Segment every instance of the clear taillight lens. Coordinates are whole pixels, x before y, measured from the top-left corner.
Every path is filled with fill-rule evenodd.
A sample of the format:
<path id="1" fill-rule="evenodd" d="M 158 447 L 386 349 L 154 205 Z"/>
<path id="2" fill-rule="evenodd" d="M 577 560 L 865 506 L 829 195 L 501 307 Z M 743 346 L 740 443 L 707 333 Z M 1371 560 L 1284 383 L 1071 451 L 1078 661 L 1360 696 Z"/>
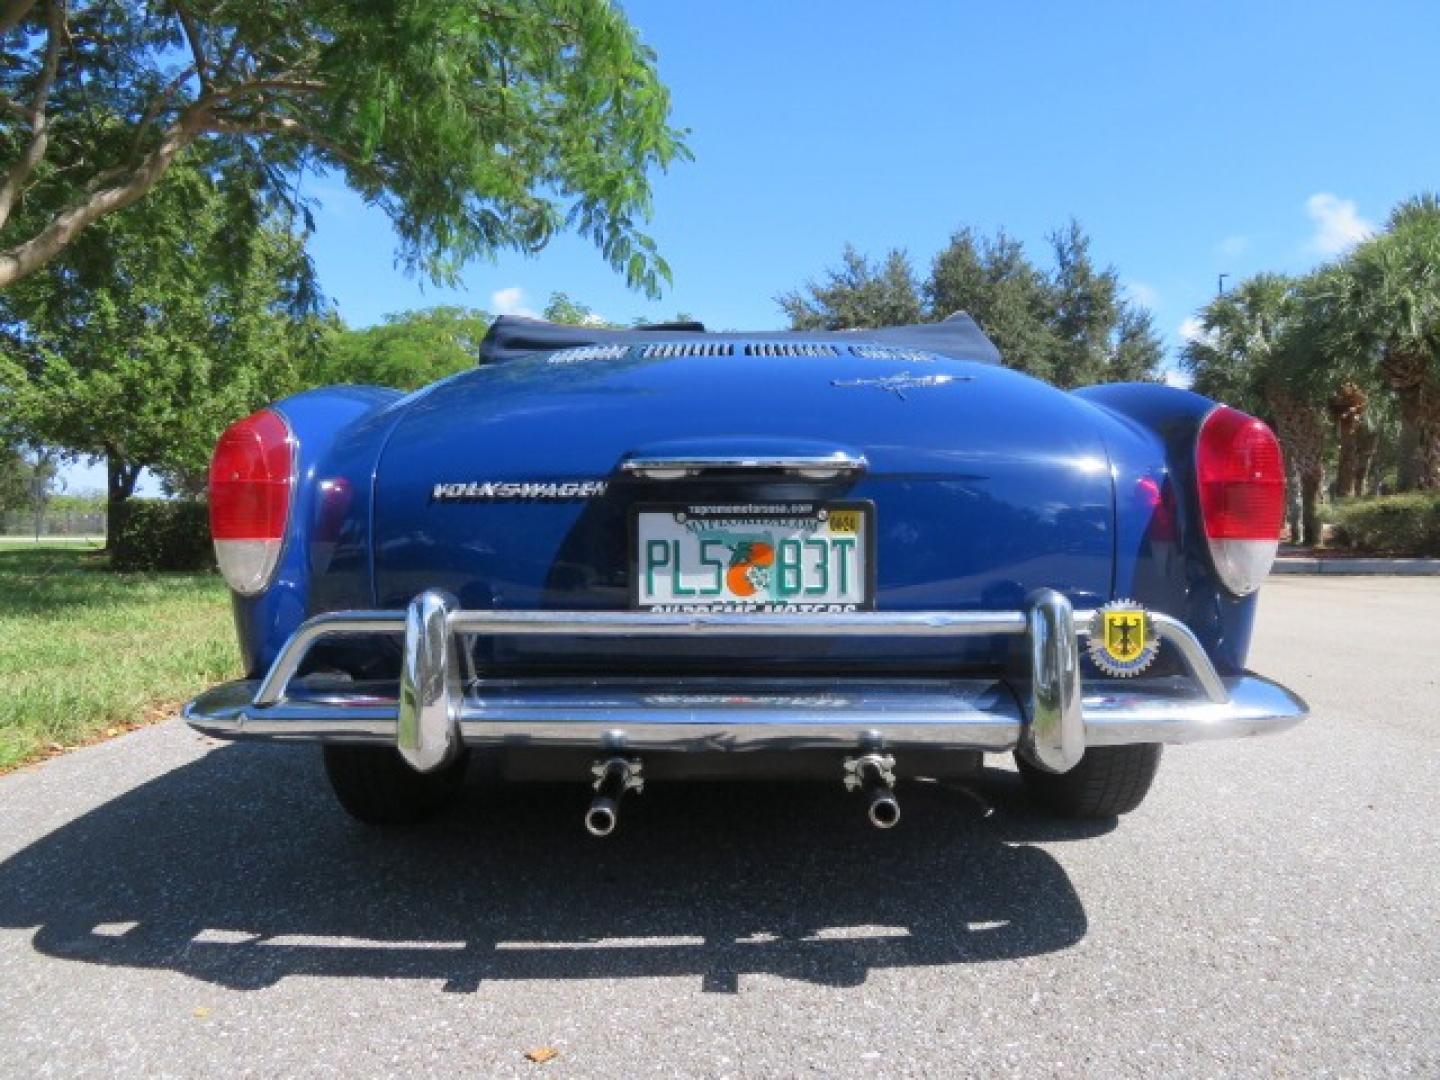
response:
<path id="1" fill-rule="evenodd" d="M 1271 569 L 1278 547 L 1285 512 L 1285 470 L 1280 446 L 1273 432 L 1260 420 L 1222 405 L 1209 414 L 1201 426 L 1196 448 L 1196 468 L 1202 523 L 1216 571 L 1229 591 L 1243 596 L 1257 589 Z"/>
<path id="2" fill-rule="evenodd" d="M 294 472 L 294 441 L 282 416 L 268 409 L 260 411 L 232 425 L 222 434 L 213 456 L 209 476 L 209 502 L 211 529 L 221 574 L 232 589 L 247 596 L 260 592 L 268 585 L 278 562 L 288 523 Z"/>

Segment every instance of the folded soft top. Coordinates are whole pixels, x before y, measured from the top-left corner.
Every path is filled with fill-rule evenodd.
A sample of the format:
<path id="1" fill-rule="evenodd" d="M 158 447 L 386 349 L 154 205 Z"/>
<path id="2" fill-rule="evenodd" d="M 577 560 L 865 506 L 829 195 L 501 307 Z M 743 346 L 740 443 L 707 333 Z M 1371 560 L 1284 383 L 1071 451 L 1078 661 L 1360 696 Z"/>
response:
<path id="1" fill-rule="evenodd" d="M 651 344 L 663 335 L 666 340 L 825 341 L 866 341 L 926 350 L 953 358 L 994 364 L 999 362 L 999 352 L 971 317 L 964 313 L 957 313 L 938 323 L 841 331 L 798 331 L 708 332 L 700 323 L 670 323 L 619 330 L 560 324 L 512 316 L 501 316 L 493 323 L 479 347 L 480 363 L 500 361 L 537 353 L 594 344 Z"/>

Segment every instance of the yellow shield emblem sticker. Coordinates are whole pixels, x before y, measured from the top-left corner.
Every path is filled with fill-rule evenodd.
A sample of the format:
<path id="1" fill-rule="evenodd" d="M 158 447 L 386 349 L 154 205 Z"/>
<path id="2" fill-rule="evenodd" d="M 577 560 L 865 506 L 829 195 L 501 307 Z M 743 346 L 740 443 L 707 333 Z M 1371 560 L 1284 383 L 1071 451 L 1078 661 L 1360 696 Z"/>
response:
<path id="1" fill-rule="evenodd" d="M 1129 600 L 1120 600 L 1105 605 L 1097 611 L 1091 623 L 1089 637 L 1089 655 L 1100 671 L 1115 677 L 1126 677 L 1138 674 L 1150 665 L 1158 651 L 1159 643 L 1150 617 L 1141 605 Z"/>
<path id="2" fill-rule="evenodd" d="M 1134 613 L 1126 611 L 1111 611 L 1104 614 L 1105 651 L 1110 658 L 1121 663 L 1131 662 L 1142 654 L 1146 640 L 1147 620 L 1143 613 Z"/>

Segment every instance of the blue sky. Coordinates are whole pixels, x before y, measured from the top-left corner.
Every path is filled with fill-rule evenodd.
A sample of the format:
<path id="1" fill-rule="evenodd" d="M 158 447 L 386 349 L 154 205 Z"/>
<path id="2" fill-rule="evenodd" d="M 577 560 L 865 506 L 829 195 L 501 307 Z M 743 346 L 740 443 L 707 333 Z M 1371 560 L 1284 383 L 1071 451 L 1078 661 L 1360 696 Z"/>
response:
<path id="1" fill-rule="evenodd" d="M 492 311 L 538 311 L 552 291 L 565 291 L 611 319 L 691 313 L 717 327 L 763 328 L 782 325 L 774 297 L 833 264 L 847 240 L 872 256 L 902 246 L 922 270 L 955 227 L 1005 228 L 1041 257 L 1045 233 L 1074 216 L 1090 231 L 1098 258 L 1113 264 L 1175 350 L 1185 321 L 1215 290 L 1218 273 L 1236 279 L 1260 270 L 1301 271 L 1350 245 L 1407 194 L 1440 187 L 1440 117 L 1435 70 L 1440 48 L 1440 4 L 1395 2 L 1019 3 L 731 2 L 716 4 L 631 0 L 625 10 L 659 57 L 661 75 L 673 90 L 673 122 L 688 129 L 695 160 L 656 177 L 653 234 L 674 271 L 674 286 L 655 304 L 628 290 L 588 244 L 564 237 L 534 259 L 508 255 L 466 269 L 462 289 L 439 289 L 406 276 L 394 265 L 394 240 L 385 218 L 329 177 L 310 180 L 306 191 L 322 203 L 312 247 L 323 286 L 349 324 L 368 325 L 395 310 L 458 302 Z"/>

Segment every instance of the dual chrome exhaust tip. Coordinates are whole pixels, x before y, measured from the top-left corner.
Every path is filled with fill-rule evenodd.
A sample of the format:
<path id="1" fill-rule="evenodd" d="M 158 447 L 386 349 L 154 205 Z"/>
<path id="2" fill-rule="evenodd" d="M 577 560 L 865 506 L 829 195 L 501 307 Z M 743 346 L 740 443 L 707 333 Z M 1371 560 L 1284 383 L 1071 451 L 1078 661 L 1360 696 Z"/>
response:
<path id="1" fill-rule="evenodd" d="M 591 770 L 594 780 L 592 785 L 596 793 L 584 815 L 584 827 L 593 837 L 602 838 L 611 835 L 618 826 L 620 804 L 627 791 L 642 792 L 644 788 L 643 767 L 641 760 L 616 756 L 593 763 Z M 844 783 L 847 790 L 863 790 L 867 795 L 867 818 L 874 828 L 885 830 L 895 827 L 901 819 L 901 809 L 894 791 L 894 760 L 892 756 L 871 753 L 844 761 Z"/>

